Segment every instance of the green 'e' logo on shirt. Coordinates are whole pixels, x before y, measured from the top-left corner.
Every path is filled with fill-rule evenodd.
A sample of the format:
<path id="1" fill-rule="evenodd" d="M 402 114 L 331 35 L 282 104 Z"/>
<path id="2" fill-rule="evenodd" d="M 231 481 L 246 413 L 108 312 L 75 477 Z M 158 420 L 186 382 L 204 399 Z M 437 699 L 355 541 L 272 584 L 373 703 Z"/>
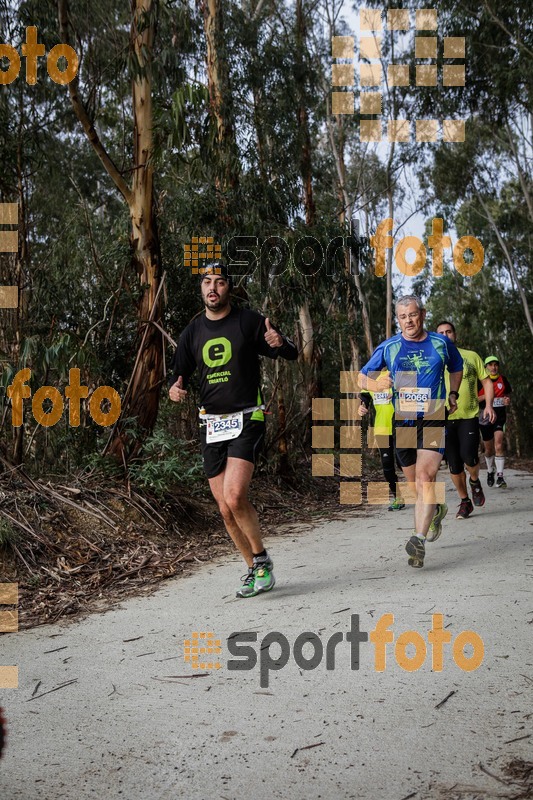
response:
<path id="1" fill-rule="evenodd" d="M 232 349 L 230 341 L 224 337 L 208 340 L 205 344 L 202 351 L 202 356 L 205 364 L 209 367 L 219 367 L 228 363 L 232 356 Z"/>

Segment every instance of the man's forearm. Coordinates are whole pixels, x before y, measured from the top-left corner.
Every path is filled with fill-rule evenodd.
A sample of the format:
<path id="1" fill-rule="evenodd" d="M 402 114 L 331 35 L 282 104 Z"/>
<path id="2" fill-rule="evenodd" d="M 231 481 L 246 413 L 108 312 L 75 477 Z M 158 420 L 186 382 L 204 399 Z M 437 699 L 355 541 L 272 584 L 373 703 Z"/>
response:
<path id="1" fill-rule="evenodd" d="M 361 372 L 359 372 L 358 377 L 358 382 L 360 389 L 365 389 L 369 388 L 368 383 L 368 379 L 366 375 L 365 375 Z"/>
<path id="2" fill-rule="evenodd" d="M 463 373 L 462 369 L 461 371 L 457 372 L 450 373 L 449 379 L 450 381 L 450 392 L 454 392 L 459 393 L 459 388 L 461 384 Z"/>
<path id="3" fill-rule="evenodd" d="M 481 381 L 484 391 L 484 395 L 483 399 L 485 400 L 487 406 L 492 407 L 494 398 L 494 386 L 493 382 L 490 378 L 486 378 Z"/>
<path id="4" fill-rule="evenodd" d="M 298 351 L 296 347 L 292 341 L 283 336 L 283 343 L 278 349 L 278 355 L 287 360 L 296 360 L 298 356 Z"/>

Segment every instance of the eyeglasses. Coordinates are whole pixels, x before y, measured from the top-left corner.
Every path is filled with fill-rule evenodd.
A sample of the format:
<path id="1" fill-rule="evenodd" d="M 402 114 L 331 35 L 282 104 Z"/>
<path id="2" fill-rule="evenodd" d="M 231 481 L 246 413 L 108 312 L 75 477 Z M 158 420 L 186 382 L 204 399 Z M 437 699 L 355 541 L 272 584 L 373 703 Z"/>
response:
<path id="1" fill-rule="evenodd" d="M 415 319 L 420 316 L 420 311 L 416 311 L 418 312 L 414 312 L 407 314 L 409 315 L 402 315 L 398 316 L 399 321 L 404 321 L 407 319 L 412 320 L 410 319 Z"/>

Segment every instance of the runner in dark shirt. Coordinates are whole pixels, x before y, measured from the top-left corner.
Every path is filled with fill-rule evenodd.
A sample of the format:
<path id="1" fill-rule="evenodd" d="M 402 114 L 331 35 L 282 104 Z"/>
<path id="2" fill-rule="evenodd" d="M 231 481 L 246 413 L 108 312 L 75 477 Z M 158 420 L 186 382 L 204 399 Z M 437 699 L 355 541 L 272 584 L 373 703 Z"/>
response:
<path id="1" fill-rule="evenodd" d="M 248 499 L 248 490 L 257 456 L 263 443 L 265 427 L 263 398 L 260 387 L 260 357 L 297 359 L 297 350 L 293 343 L 272 326 L 268 318 L 248 309 L 238 309 L 230 306 L 231 279 L 223 265 L 218 263 L 207 266 L 201 281 L 201 291 L 206 313 L 193 320 L 182 333 L 173 363 L 171 387 L 169 393 L 171 400 L 181 403 L 187 395 L 187 384 L 193 372 L 198 369 L 200 384 L 200 434 L 205 472 L 221 513 L 226 529 L 248 565 L 248 572 L 237 592 L 238 597 L 250 597 L 272 589 L 275 583 L 272 560 L 263 545 L 256 511 Z"/>

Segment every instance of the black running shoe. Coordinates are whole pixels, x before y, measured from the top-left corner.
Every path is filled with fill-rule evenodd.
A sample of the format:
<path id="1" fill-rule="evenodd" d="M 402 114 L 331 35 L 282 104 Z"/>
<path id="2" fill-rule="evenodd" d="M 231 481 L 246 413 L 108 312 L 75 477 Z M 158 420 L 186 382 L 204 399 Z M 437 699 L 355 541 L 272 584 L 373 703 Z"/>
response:
<path id="1" fill-rule="evenodd" d="M 456 515 L 456 519 L 465 519 L 469 517 L 473 510 L 472 502 L 469 498 L 461 499 L 460 505 L 458 511 Z"/>
<path id="2" fill-rule="evenodd" d="M 472 492 L 472 498 L 474 506 L 478 507 L 482 507 L 485 503 L 485 496 L 479 478 L 476 482 L 470 481 L 470 485 Z"/>
<path id="3" fill-rule="evenodd" d="M 496 482 L 496 487 L 499 488 L 507 488 L 507 484 L 503 476 L 503 474 L 498 474 Z"/>
<path id="4" fill-rule="evenodd" d="M 422 568 L 424 563 L 425 551 L 425 546 L 424 541 L 414 534 L 407 543 L 405 549 L 409 556 L 408 563 L 409 566 L 417 568 Z"/>
<path id="5" fill-rule="evenodd" d="M 488 487 L 493 487 L 495 482 L 494 475 L 494 471 L 488 471 L 487 476 L 487 483 Z"/>

